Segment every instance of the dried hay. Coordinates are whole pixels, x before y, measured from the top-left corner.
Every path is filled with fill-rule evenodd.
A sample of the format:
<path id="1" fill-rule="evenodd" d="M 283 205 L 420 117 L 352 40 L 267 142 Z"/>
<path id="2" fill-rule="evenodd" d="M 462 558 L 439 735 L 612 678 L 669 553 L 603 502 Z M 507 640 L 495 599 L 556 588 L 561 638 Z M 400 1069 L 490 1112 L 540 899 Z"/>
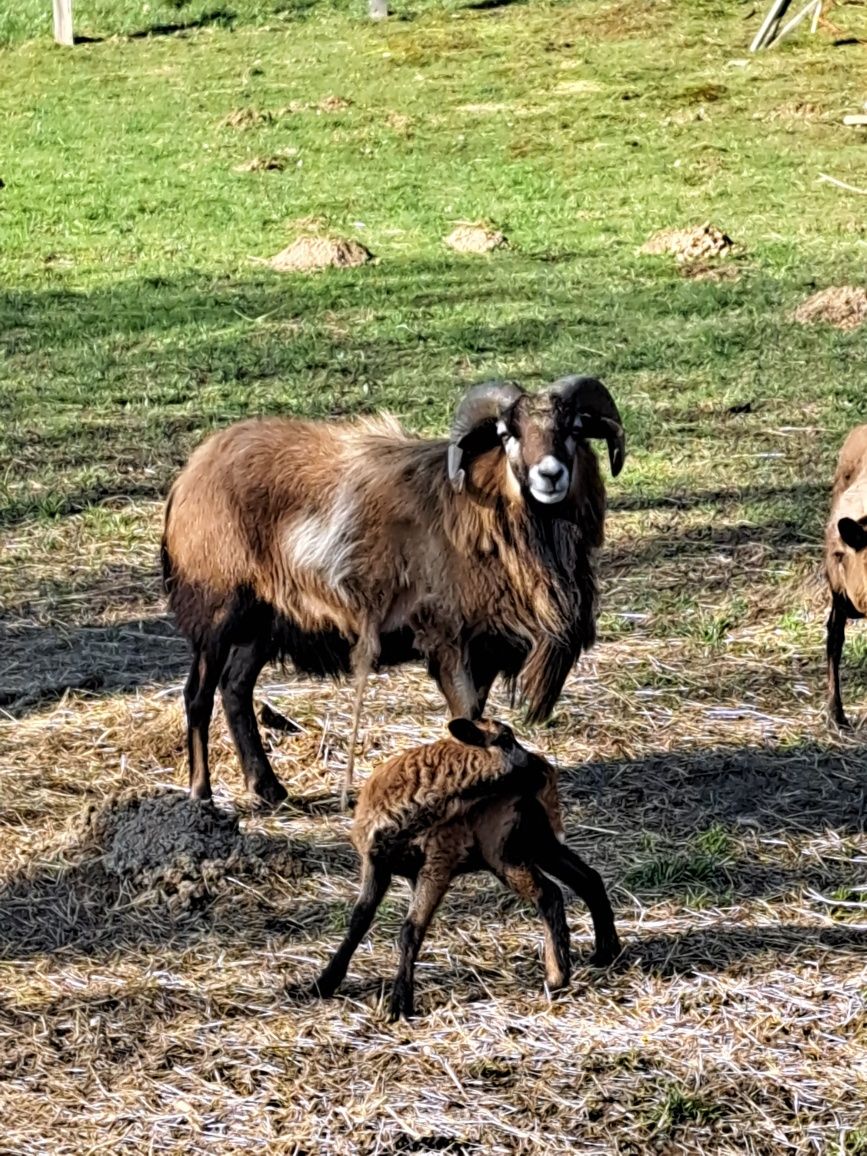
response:
<path id="1" fill-rule="evenodd" d="M 827 288 L 812 295 L 799 305 L 793 314 L 794 320 L 803 325 L 825 323 L 844 331 L 856 329 L 867 321 L 867 291 L 864 287 L 841 286 Z"/>
<path id="2" fill-rule="evenodd" d="M 480 223 L 462 223 L 443 239 L 445 244 L 453 250 L 460 253 L 475 254 L 485 254 L 506 246 L 507 241 L 502 232 Z"/>
<path id="3" fill-rule="evenodd" d="M 355 240 L 328 236 L 304 236 L 297 239 L 267 262 L 275 270 L 281 272 L 314 272 L 329 268 L 344 268 L 361 266 L 373 260 L 373 256 L 367 248 Z"/>
<path id="4" fill-rule="evenodd" d="M 130 680 L 99 692 L 46 695 L 12 719 L 0 714 L 0 1106 L 4 1150 L 25 1156 L 101 1151 L 315 1153 L 344 1156 L 433 1151 L 518 1156 L 565 1152 L 742 1156 L 857 1150 L 864 1127 L 867 942 L 864 734 L 830 737 L 820 722 L 826 592 L 817 578 L 826 493 L 811 490 L 817 431 L 776 430 L 765 411 L 760 422 L 720 418 L 699 484 L 673 473 L 662 494 L 615 495 L 603 565 L 601 642 L 577 667 L 549 724 L 531 731 L 496 690 L 490 709 L 560 763 L 568 839 L 607 881 L 626 950 L 618 966 L 599 974 L 583 967 L 591 939 L 586 911 L 574 897 L 567 902 L 576 970 L 568 992 L 551 997 L 542 990 L 539 919 L 489 878 L 462 879 L 449 893 L 425 943 L 417 971 L 419 1018 L 410 1025 L 385 1025 L 383 990 L 393 974 L 408 888 L 396 881 L 336 1000 L 309 1003 L 304 990 L 344 934 L 359 871 L 337 803 L 354 692 L 268 670 L 256 695 L 303 727 L 299 734 L 263 736 L 291 799 L 273 815 L 250 811 L 222 711 L 214 712 L 211 768 L 222 830 L 213 845 L 194 827 L 191 866 L 166 851 L 178 881 L 141 840 L 117 847 L 118 831 L 140 832 L 187 800 L 164 785 L 184 782 L 181 688 L 187 656 L 167 670 L 171 646 L 157 584 L 120 590 L 116 618 L 133 595 L 162 638 L 161 648 L 144 649 L 137 629 L 100 639 L 104 662 Z M 37 640 L 63 623 L 71 668 L 86 666 L 91 606 L 84 590 L 58 602 L 42 578 L 87 546 L 65 526 L 60 556 L 41 555 L 36 531 L 26 577 L 29 608 L 7 613 L 4 657 L 22 668 L 29 653 L 33 684 L 56 677 L 56 657 L 44 657 Z M 373 676 L 364 707 L 359 779 L 390 753 L 443 734 L 439 692 L 419 667 Z M 764 451 L 775 435 L 794 451 L 775 471 L 765 514 L 746 504 L 743 457 L 729 470 L 729 445 Z M 865 711 L 864 670 L 849 658 L 847 696 L 853 717 Z M 142 557 L 158 528 L 142 514 Z"/>
<path id="5" fill-rule="evenodd" d="M 734 244 L 731 238 L 708 221 L 701 226 L 685 229 L 664 229 L 652 235 L 638 251 L 645 255 L 671 255 L 680 264 L 689 264 L 707 261 L 708 259 L 728 255 L 731 251 Z"/>

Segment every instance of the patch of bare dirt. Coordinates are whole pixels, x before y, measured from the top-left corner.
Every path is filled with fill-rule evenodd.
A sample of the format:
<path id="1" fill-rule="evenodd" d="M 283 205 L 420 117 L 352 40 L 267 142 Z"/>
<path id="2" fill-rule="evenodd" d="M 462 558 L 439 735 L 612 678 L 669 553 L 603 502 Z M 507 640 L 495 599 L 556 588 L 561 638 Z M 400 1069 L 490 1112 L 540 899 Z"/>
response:
<path id="1" fill-rule="evenodd" d="M 506 246 L 507 242 L 506 238 L 502 232 L 478 223 L 473 224 L 461 223 L 449 235 L 444 238 L 444 243 L 453 250 L 460 253 L 477 254 L 485 254 Z"/>
<path id="2" fill-rule="evenodd" d="M 754 112 L 752 119 L 772 122 L 777 121 L 814 121 L 820 119 L 823 111 L 819 105 L 811 102 L 798 100 L 787 102 L 767 111 Z"/>
<path id="3" fill-rule="evenodd" d="M 671 255 L 680 264 L 695 264 L 714 258 L 729 255 L 735 244 L 729 236 L 708 221 L 700 226 L 686 229 L 664 229 L 652 235 L 639 250 L 644 255 Z"/>
<path id="4" fill-rule="evenodd" d="M 259 109 L 252 107 L 241 107 L 233 110 L 220 121 L 220 126 L 242 130 L 254 128 L 273 123 L 288 116 L 307 111 L 315 111 L 319 113 L 329 113 L 343 111 L 351 107 L 352 101 L 336 95 L 328 95 L 315 102 L 292 101 L 287 105 L 271 109 Z"/>
<path id="5" fill-rule="evenodd" d="M 299 238 L 273 257 L 266 263 L 279 272 L 312 272 L 330 268 L 343 268 L 361 266 L 375 259 L 366 247 L 355 240 L 328 236 L 312 236 Z"/>
<path id="6" fill-rule="evenodd" d="M 343 111 L 351 107 L 352 101 L 337 95 L 330 94 L 321 99 L 313 105 L 307 105 L 321 112 L 332 112 Z"/>
<path id="7" fill-rule="evenodd" d="M 241 173 L 275 171 L 282 171 L 296 163 L 299 150 L 295 148 L 288 148 L 273 154 L 254 157 L 247 161 L 235 166 L 233 171 Z"/>
<path id="8" fill-rule="evenodd" d="M 739 273 L 736 267 L 730 264 L 716 265 L 705 262 L 697 262 L 680 265 L 678 271 L 682 277 L 692 280 L 716 282 L 734 281 L 738 279 Z"/>
<path id="9" fill-rule="evenodd" d="M 412 122 L 410 117 L 404 114 L 395 111 L 391 111 L 386 118 L 386 123 L 392 130 L 401 135 L 405 136 L 410 134 Z"/>
<path id="10" fill-rule="evenodd" d="M 221 120 L 220 126 L 242 130 L 258 127 L 265 124 L 271 123 L 278 118 L 279 110 L 262 110 L 250 107 L 242 107 L 233 110 Z"/>
<path id="11" fill-rule="evenodd" d="M 823 322 L 841 330 L 847 331 L 855 329 L 867 321 L 867 291 L 864 287 L 846 286 L 838 286 L 825 289 L 813 294 L 798 306 L 793 315 L 795 320 L 801 324 L 812 324 Z"/>

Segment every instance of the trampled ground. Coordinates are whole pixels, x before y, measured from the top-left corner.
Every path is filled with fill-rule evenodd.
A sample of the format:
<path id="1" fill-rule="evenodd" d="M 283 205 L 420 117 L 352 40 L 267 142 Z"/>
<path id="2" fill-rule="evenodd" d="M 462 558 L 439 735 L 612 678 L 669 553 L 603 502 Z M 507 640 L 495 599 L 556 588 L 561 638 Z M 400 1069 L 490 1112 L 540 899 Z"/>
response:
<path id="1" fill-rule="evenodd" d="M 819 569 L 828 482 L 844 430 L 866 417 L 867 331 L 796 323 L 796 306 L 824 287 L 866 284 L 865 197 L 819 180 L 820 173 L 867 188 L 865 138 L 840 120 L 863 103 L 865 9 L 839 4 L 829 28 L 753 59 L 745 50 L 761 13 L 728 4 L 420 5 L 377 27 L 339 5 L 79 3 L 76 22 L 94 41 L 62 53 L 44 36 L 44 4 L 30 0 L 0 15 L 0 343 L 0 1117 L 0 1152 L 334 1152 L 864 1153 L 867 1149 L 867 860 L 864 735 L 831 736 L 821 719 L 824 600 Z M 632 453 L 611 492 L 600 645 L 578 668 L 550 725 L 528 732 L 500 698 L 493 707 L 562 765 L 571 840 L 608 880 L 627 952 L 610 974 L 586 971 L 587 921 L 577 901 L 569 905 L 578 968 L 567 995 L 542 994 L 537 920 L 488 880 L 467 880 L 446 899 L 418 966 L 420 1019 L 388 1027 L 381 1007 L 406 894 L 397 886 L 337 1001 L 310 1005 L 299 992 L 339 939 L 355 888 L 355 863 L 336 798 L 345 752 L 350 694 L 267 672 L 262 695 L 303 725 L 299 736 L 272 736 L 275 765 L 293 798 L 279 816 L 252 815 L 221 723 L 215 746 L 219 806 L 239 813 L 246 851 L 193 891 L 120 879 L 106 868 L 103 815 L 116 795 L 183 783 L 180 689 L 187 655 L 165 617 L 156 574 L 161 495 L 190 448 L 211 428 L 248 413 L 344 414 L 390 407 L 415 429 L 441 432 L 463 387 L 494 372 L 540 383 L 573 369 L 602 375 L 625 410 Z M 418 671 L 375 678 L 367 703 L 362 775 L 385 753 L 440 733 L 441 703 Z M 303 232 L 357 238 L 379 261 L 313 275 L 275 272 L 264 263 Z M 731 254 L 694 265 L 638 252 L 652 233 L 709 221 L 735 241 Z M 846 702 L 856 719 L 867 711 L 867 644 L 853 629 L 844 661 Z M 486 256 L 454 254 L 441 240 L 462 222 L 486 222 L 510 243 Z"/>

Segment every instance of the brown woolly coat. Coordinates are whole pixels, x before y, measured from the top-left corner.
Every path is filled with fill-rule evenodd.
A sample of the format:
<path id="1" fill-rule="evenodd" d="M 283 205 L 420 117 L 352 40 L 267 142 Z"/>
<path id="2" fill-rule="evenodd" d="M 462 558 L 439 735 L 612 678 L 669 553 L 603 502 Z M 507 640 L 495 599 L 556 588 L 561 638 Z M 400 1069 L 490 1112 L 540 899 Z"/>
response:
<path id="1" fill-rule="evenodd" d="M 276 419 L 248 421 L 218 432 L 195 451 L 170 491 L 162 553 L 170 603 L 182 631 L 195 642 L 235 613 L 244 599 L 266 604 L 305 634 L 336 630 L 348 641 L 410 629 L 418 652 L 465 647 L 474 637 L 500 635 L 512 640 L 524 664 L 522 679 L 530 719 L 549 715 L 572 663 L 594 641 L 596 592 L 592 558 L 603 537 L 604 489 L 594 453 L 585 444 L 578 447 L 571 493 L 554 515 L 530 509 L 512 480 L 500 449 L 481 454 L 469 464 L 467 491 L 455 494 L 446 475 L 446 442 L 411 438 L 390 418 L 374 418 L 339 424 Z"/>
<path id="2" fill-rule="evenodd" d="M 500 811 L 499 822 L 505 826 L 514 826 L 514 808 L 521 796 L 535 795 L 543 805 L 556 835 L 562 837 L 563 825 L 558 792 L 556 768 L 541 757 L 526 751 L 528 765 L 512 768 L 503 749 L 470 747 L 453 738 L 446 738 L 395 756 L 377 767 L 361 788 L 356 806 L 351 838 L 360 855 L 369 854 L 377 842 L 399 839 L 406 842 L 429 833 L 431 828 L 451 822 L 463 814 L 469 815 L 474 809 L 485 814 L 485 823 L 496 823 L 491 810 Z"/>
<path id="3" fill-rule="evenodd" d="M 856 553 L 846 548 L 840 536 L 838 522 L 846 517 L 858 522 L 867 517 L 867 424 L 856 427 L 850 432 L 841 450 L 833 483 L 831 514 L 826 528 L 825 553 L 826 574 L 832 591 L 845 596 L 856 614 L 863 616 L 867 615 L 867 552 Z"/>

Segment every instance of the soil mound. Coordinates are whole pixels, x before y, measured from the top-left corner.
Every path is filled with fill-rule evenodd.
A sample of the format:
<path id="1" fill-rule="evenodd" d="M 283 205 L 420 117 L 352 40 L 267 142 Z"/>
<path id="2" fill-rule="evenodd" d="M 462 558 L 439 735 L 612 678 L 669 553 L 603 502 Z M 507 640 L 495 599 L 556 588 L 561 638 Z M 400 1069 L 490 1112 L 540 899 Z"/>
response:
<path id="1" fill-rule="evenodd" d="M 361 266 L 373 260 L 373 255 L 360 243 L 351 239 L 322 236 L 299 238 L 267 262 L 274 269 L 280 272 L 313 272 L 328 268 L 341 268 Z"/>
<path id="2" fill-rule="evenodd" d="M 700 226 L 686 229 L 666 229 L 653 234 L 639 251 L 646 255 L 671 255 L 680 264 L 693 264 L 729 254 L 734 247 L 734 243 L 728 235 L 712 224 L 708 222 Z"/>
<path id="3" fill-rule="evenodd" d="M 484 254 L 505 246 L 507 242 L 505 236 L 499 231 L 480 224 L 462 224 L 457 227 L 444 239 L 444 243 L 453 250 L 460 253 Z"/>
<path id="4" fill-rule="evenodd" d="M 867 291 L 863 287 L 839 286 L 825 289 L 814 294 L 805 300 L 794 312 L 794 319 L 801 324 L 812 324 L 823 322 L 842 330 L 846 331 L 855 329 L 867 321 Z"/>

